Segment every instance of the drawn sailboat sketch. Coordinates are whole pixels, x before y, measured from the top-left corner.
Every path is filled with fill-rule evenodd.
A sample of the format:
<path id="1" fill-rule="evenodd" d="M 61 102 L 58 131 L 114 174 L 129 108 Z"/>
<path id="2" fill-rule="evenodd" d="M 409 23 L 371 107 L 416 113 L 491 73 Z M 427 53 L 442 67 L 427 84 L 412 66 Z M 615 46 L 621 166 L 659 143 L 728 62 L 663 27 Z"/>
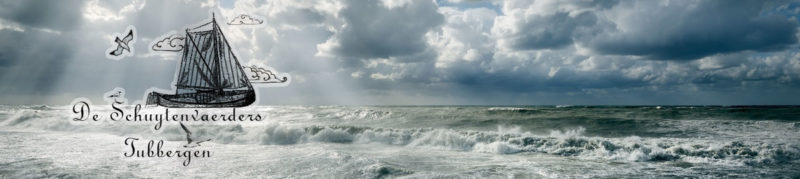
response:
<path id="1" fill-rule="evenodd" d="M 176 89 L 175 94 L 167 94 L 156 92 L 149 93 L 146 101 L 146 105 L 157 105 L 167 107 L 198 107 L 203 108 L 226 107 L 240 107 L 252 104 L 257 99 L 253 87 L 234 53 L 225 36 L 212 15 L 212 21 L 196 27 L 186 29 L 184 44 L 175 85 Z"/>

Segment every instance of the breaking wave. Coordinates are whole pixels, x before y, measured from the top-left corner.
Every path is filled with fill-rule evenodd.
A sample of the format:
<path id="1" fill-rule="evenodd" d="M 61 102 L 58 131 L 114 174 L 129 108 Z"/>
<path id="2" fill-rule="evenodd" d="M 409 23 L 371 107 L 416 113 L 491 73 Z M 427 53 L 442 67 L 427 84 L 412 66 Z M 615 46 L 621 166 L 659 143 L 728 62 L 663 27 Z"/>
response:
<path id="1" fill-rule="evenodd" d="M 586 129 L 582 127 L 559 130 L 551 130 L 547 133 L 539 134 L 523 131 L 518 127 L 500 127 L 492 131 L 465 130 L 434 128 L 383 128 L 341 125 L 290 125 L 277 122 L 271 122 L 263 125 L 195 125 L 191 127 L 195 136 L 212 139 L 212 142 L 224 144 L 289 145 L 315 142 L 349 144 L 374 144 L 426 148 L 433 150 L 442 150 L 489 153 L 509 155 L 521 153 L 541 153 L 592 160 L 611 160 L 645 162 L 678 161 L 693 163 L 706 163 L 728 165 L 766 166 L 800 162 L 800 146 L 794 141 L 774 141 L 770 142 L 750 141 L 733 138 L 727 139 L 675 138 L 649 138 L 633 136 L 621 137 L 607 137 L 589 136 L 585 134 Z M 101 132 L 119 135 L 155 135 L 166 140 L 183 141 L 185 135 L 178 125 L 167 123 L 159 134 L 155 134 L 147 127 L 134 127 L 123 125 L 74 125 L 65 117 L 36 110 L 23 109 L 8 113 L 4 120 L 0 122 L 5 127 L 59 131 L 90 132 Z M 406 173 L 408 172 L 385 166 L 376 166 L 368 170 L 374 173 Z M 372 111 L 363 115 L 388 115 L 388 113 Z M 501 109 L 515 111 L 518 109 Z"/>
<path id="2" fill-rule="evenodd" d="M 537 135 L 519 132 L 517 128 L 501 128 L 497 131 L 459 131 L 447 129 L 392 129 L 337 126 L 320 126 L 297 128 L 278 125 L 270 125 L 257 135 L 260 144 L 277 144 L 281 145 L 312 142 L 353 143 L 373 143 L 414 147 L 424 147 L 436 149 L 504 154 L 512 154 L 524 152 L 533 152 L 575 157 L 589 159 L 600 159 L 644 162 L 649 161 L 681 161 L 693 163 L 711 163 L 733 165 L 745 165 L 756 166 L 782 164 L 796 162 L 800 157 L 800 148 L 795 144 L 778 143 L 774 144 L 737 141 L 694 140 L 662 138 L 658 139 L 637 137 L 635 136 L 620 138 L 589 137 L 583 135 L 584 128 L 562 131 L 554 131 L 549 135 Z"/>

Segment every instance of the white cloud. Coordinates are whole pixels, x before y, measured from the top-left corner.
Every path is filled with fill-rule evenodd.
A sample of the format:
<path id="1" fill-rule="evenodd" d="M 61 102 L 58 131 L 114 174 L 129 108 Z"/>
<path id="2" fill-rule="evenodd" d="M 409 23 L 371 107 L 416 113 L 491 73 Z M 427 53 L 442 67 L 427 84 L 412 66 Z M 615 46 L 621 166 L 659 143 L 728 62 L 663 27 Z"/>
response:
<path id="1" fill-rule="evenodd" d="M 777 48 L 771 51 L 748 50 L 707 55 L 686 62 L 654 61 L 648 54 L 605 53 L 592 43 L 605 38 L 640 40 L 664 42 L 646 32 L 663 32 L 667 34 L 692 34 L 684 31 L 667 31 L 672 23 L 690 18 L 692 8 L 709 8 L 691 5 L 708 1 L 641 2 L 637 1 L 583 1 L 516 0 L 479 2 L 480 7 L 473 7 L 471 2 L 450 1 L 463 4 L 452 4 L 422 0 L 353 1 L 347 0 L 242 0 L 236 1 L 232 9 L 222 9 L 217 17 L 230 44 L 235 50 L 240 61 L 245 64 L 263 64 L 293 75 L 294 83 L 270 98 L 278 103 L 282 100 L 298 103 L 320 101 L 368 101 L 372 98 L 384 99 L 389 93 L 398 99 L 408 94 L 420 95 L 424 98 L 438 95 L 437 91 L 446 91 L 462 101 L 502 100 L 494 94 L 502 94 L 509 99 L 524 101 L 540 101 L 523 95 L 543 97 L 554 100 L 552 96 L 580 98 L 657 90 L 714 91 L 746 88 L 759 89 L 764 88 L 795 89 L 800 77 L 800 56 L 795 48 Z M 140 95 L 140 87 L 169 87 L 176 63 L 157 59 L 175 59 L 176 53 L 157 53 L 137 54 L 136 59 L 120 63 L 98 62 L 90 68 L 82 64 L 94 64 L 113 34 L 128 25 L 137 25 L 140 37 L 134 48 L 150 48 L 166 32 L 184 30 L 185 26 L 208 18 L 208 9 L 217 7 L 215 1 L 88 1 L 75 8 L 47 9 L 58 13 L 42 14 L 48 18 L 19 19 L 11 15 L 26 11 L 0 10 L 0 42 L 15 42 L 15 44 L 0 44 L 3 48 L 0 63 L 0 86 L 9 86 L 18 74 L 62 69 L 64 78 L 52 92 L 79 91 L 94 92 L 84 86 L 124 86 L 132 96 Z M 262 26 L 245 28 L 224 25 L 241 13 L 256 16 L 265 21 Z M 71 79 L 76 76 L 99 83 L 90 85 Z M 68 46 L 58 42 L 86 41 L 82 46 Z M 30 91 L 41 87 L 30 84 L 14 91 Z M 47 81 L 44 77 L 19 77 L 29 81 Z M 706 32 L 699 28 L 676 28 L 693 32 Z M 28 51 L 53 51 L 47 54 L 33 53 Z M 4 58 L 33 59 L 24 62 Z M 106 79 L 126 79 L 124 83 Z M 730 31 L 718 29 L 715 34 Z M 101 77 L 91 74 L 108 74 Z"/>
<path id="2" fill-rule="evenodd" d="M 22 25 L 21 25 L 18 23 L 10 21 L 0 18 L 0 30 L 4 30 L 5 29 L 20 32 L 24 32 L 25 30 Z"/>
<path id="3" fill-rule="evenodd" d="M 548 73 L 548 77 L 552 78 L 553 77 L 557 74 L 560 69 L 559 67 L 550 67 L 550 69 Z"/>
<path id="4" fill-rule="evenodd" d="M 142 0 L 136 0 L 132 1 L 128 4 L 119 9 L 111 9 L 101 6 L 101 1 L 97 0 L 92 0 L 87 3 L 83 9 L 83 16 L 92 22 L 101 21 L 118 21 L 124 19 L 126 15 L 128 15 L 144 8 L 146 2 Z"/>
<path id="5" fill-rule="evenodd" d="M 494 47 L 494 44 L 487 33 L 489 28 L 493 25 L 494 18 L 497 14 L 493 11 L 485 8 L 470 9 L 462 11 L 453 8 L 443 7 L 438 11 L 446 16 L 446 21 L 443 27 L 439 30 L 426 35 L 428 44 L 436 49 L 438 56 L 435 64 L 437 68 L 447 68 L 461 60 L 469 62 L 479 60 L 486 56 L 490 56 Z"/>
<path id="6" fill-rule="evenodd" d="M 117 20 L 121 20 L 123 17 L 114 13 L 110 10 L 99 5 L 99 0 L 92 0 L 94 1 L 89 1 L 84 9 L 83 16 L 91 21 L 103 20 L 104 21 Z"/>
<path id="7" fill-rule="evenodd" d="M 413 0 L 382 0 L 382 2 L 381 4 L 385 7 L 389 9 L 401 7 L 412 3 Z"/>
<path id="8" fill-rule="evenodd" d="M 370 76 L 370 78 L 378 80 L 394 80 L 395 76 L 395 74 L 394 73 L 386 75 L 387 74 L 379 73 L 372 73 Z"/>

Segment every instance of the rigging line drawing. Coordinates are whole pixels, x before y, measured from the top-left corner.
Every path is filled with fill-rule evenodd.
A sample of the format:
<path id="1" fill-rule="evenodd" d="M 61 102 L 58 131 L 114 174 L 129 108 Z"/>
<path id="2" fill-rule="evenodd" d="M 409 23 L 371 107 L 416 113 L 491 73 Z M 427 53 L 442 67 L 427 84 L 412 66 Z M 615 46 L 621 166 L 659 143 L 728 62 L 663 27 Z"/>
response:
<path id="1" fill-rule="evenodd" d="M 206 20 L 195 26 L 188 26 L 182 36 L 172 32 L 162 36 L 160 41 L 153 41 L 152 45 L 176 47 L 165 51 L 181 52 L 180 60 L 174 78 L 172 91 L 150 89 L 145 96 L 146 105 L 173 108 L 231 108 L 249 106 L 257 100 L 254 86 L 258 83 L 259 87 L 288 85 L 289 81 L 288 74 L 279 74 L 267 67 L 247 66 L 241 65 L 234 49 L 229 42 L 212 12 L 210 20 Z"/>
<path id="2" fill-rule="evenodd" d="M 184 36 L 182 54 L 174 85 L 176 89 L 174 94 L 162 93 L 153 91 L 149 93 L 146 99 L 146 104 L 168 107 L 183 108 L 195 107 L 202 108 L 237 107 L 247 106 L 256 101 L 255 90 L 247 77 L 231 47 L 212 13 L 211 21 L 196 27 L 187 28 Z"/>

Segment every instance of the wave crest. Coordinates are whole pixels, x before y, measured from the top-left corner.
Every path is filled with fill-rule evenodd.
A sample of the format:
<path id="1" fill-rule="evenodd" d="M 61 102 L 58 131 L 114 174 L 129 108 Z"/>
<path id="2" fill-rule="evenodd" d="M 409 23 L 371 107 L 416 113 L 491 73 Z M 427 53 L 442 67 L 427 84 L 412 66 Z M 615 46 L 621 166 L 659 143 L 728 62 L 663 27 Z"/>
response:
<path id="1" fill-rule="evenodd" d="M 645 138 L 634 136 L 616 138 L 587 136 L 583 133 L 587 130 L 581 127 L 567 130 L 552 130 L 549 134 L 539 135 L 523 131 L 518 127 L 500 127 L 495 131 L 478 131 L 432 128 L 379 128 L 355 126 L 315 125 L 308 126 L 290 125 L 274 122 L 263 125 L 244 126 L 240 125 L 191 125 L 194 134 L 199 138 L 209 138 L 216 143 L 229 144 L 290 145 L 294 144 L 318 142 L 349 144 L 379 144 L 409 147 L 421 147 L 442 150 L 504 154 L 513 154 L 525 152 L 542 153 L 579 158 L 630 161 L 680 161 L 692 163 L 710 163 L 731 165 L 769 166 L 790 163 L 797 163 L 800 158 L 800 147 L 796 141 L 776 141 L 768 142 L 743 140 L 736 138 L 708 139 L 688 138 Z M 51 113 L 45 113 L 38 110 L 23 109 L 9 114 L 7 118 L 0 123 L 1 126 L 29 129 L 84 132 L 102 132 L 120 135 L 151 135 L 168 140 L 183 140 L 185 135 L 177 124 L 166 124 L 158 134 L 153 134 L 149 127 L 140 127 L 118 124 L 110 125 L 72 125 L 69 118 Z M 383 111 L 372 114 L 387 114 Z"/>

